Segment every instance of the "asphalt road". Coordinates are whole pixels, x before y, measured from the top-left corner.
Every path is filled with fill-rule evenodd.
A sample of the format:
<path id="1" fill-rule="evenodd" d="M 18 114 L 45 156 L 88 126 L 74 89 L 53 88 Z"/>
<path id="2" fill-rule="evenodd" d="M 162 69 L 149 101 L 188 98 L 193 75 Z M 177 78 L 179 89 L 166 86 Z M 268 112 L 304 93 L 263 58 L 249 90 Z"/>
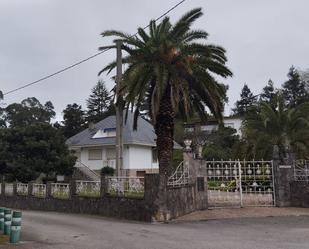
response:
<path id="1" fill-rule="evenodd" d="M 275 248 L 286 249 L 309 249 L 309 216 L 287 217 L 249 218 L 212 220 L 199 222 L 181 222 L 166 224 L 150 224 L 113 220 L 100 217 L 89 216 L 73 214 L 63 214 L 57 213 L 28 211 L 23 213 L 22 243 L 18 245 L 0 245 L 0 248 L 7 249 L 17 248 L 22 249 L 36 249 L 40 248 L 49 249 L 172 249 L 266 249 L 271 249 Z"/>

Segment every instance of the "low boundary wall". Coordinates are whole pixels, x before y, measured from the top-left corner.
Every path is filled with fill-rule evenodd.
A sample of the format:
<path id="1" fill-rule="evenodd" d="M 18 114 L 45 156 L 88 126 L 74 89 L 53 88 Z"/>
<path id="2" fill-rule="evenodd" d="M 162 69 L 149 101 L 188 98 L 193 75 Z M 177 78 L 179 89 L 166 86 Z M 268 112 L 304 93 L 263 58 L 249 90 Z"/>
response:
<path id="1" fill-rule="evenodd" d="M 309 208 L 309 182 L 303 181 L 293 181 L 290 183 L 291 189 L 291 206 L 296 207 L 300 207 Z"/>
<path id="2" fill-rule="evenodd" d="M 150 222 L 152 217 L 152 213 L 150 209 L 148 209 L 144 199 L 138 199 L 119 197 L 103 197 L 99 198 L 87 197 L 73 197 L 69 199 L 58 199 L 50 197 L 44 198 L 40 198 L 29 196 L 0 196 L 0 205 L 6 207 L 27 210 L 33 210 L 52 211 L 72 213 L 80 213 L 85 214 L 100 215 L 109 217 L 113 217 Z"/>

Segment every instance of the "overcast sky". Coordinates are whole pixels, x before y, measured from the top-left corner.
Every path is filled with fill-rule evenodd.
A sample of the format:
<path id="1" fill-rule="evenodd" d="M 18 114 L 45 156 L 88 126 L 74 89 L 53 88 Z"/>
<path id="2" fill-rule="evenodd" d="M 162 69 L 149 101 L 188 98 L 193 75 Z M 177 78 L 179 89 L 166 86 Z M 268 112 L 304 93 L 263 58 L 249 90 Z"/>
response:
<path id="1" fill-rule="evenodd" d="M 136 0 L 127 1 L 123 0 L 90 0 L 84 1 L 70 0 L 0 0 L 0 90 L 6 92 L 22 85 L 28 83 L 96 53 L 99 46 L 109 45 L 111 41 L 105 38 L 99 37 L 101 32 L 108 29 L 116 29 L 135 34 L 137 27 L 147 25 L 149 20 L 159 16 L 180 0 L 158 0 L 154 1 Z M 227 112 L 231 109 L 238 98 L 243 84 L 247 83 L 253 92 L 258 94 L 270 77 L 278 87 L 285 81 L 288 70 L 291 65 L 301 69 L 309 68 L 309 35 L 308 31 L 309 15 L 309 0 L 257 0 L 253 1 L 243 0 L 188 0 L 170 14 L 174 21 L 187 11 L 196 7 L 202 7 L 205 15 L 195 24 L 195 28 L 204 29 L 209 33 L 209 42 L 223 46 L 227 51 L 228 65 L 234 74 L 233 78 L 223 81 L 230 86 L 228 94 L 230 101 Z M 73 69 L 33 86 L 5 96 L 5 103 L 18 102 L 25 98 L 34 96 L 42 102 L 51 100 L 57 112 L 57 119 L 61 119 L 61 112 L 67 104 L 76 102 L 86 108 L 85 99 L 89 96 L 91 88 L 95 85 L 98 79 L 97 74 L 102 67 L 115 58 L 115 51 L 109 51 Z M 114 84 L 107 75 L 103 77 L 110 89 Z"/>

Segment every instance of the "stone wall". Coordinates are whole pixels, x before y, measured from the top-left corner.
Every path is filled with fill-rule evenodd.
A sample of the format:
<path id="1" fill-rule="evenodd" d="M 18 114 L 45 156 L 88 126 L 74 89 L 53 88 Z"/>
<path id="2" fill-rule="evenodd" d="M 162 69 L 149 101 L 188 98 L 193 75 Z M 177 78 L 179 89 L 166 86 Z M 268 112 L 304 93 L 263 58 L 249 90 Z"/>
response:
<path id="1" fill-rule="evenodd" d="M 75 180 L 70 183 L 70 193 L 67 199 L 62 199 L 54 198 L 51 194 L 51 186 L 49 182 L 46 186 L 46 198 L 39 198 L 32 195 L 32 185 L 30 184 L 28 190 L 28 195 L 25 196 L 17 195 L 15 183 L 14 187 L 13 196 L 6 196 L 4 190 L 5 184 L 2 185 L 2 190 L 0 194 L 0 206 L 19 209 L 34 210 L 51 211 L 100 215 L 104 216 L 151 222 L 152 221 L 167 221 L 197 210 L 207 209 L 208 204 L 207 199 L 207 179 L 201 170 L 206 168 L 202 164 L 202 160 L 194 160 L 191 153 L 184 153 L 184 160 L 190 165 L 190 176 L 188 184 L 173 186 L 166 186 L 162 192 L 159 174 L 146 174 L 145 179 L 144 198 L 132 198 L 117 196 L 110 196 L 107 192 L 107 182 L 104 176 L 101 180 L 101 184 L 100 197 L 83 197 L 75 195 L 76 189 Z"/>
<path id="2" fill-rule="evenodd" d="M 144 199 L 139 199 L 116 197 L 104 197 L 100 198 L 80 197 L 76 196 L 69 199 L 58 199 L 50 197 L 46 198 L 39 198 L 31 196 L 6 196 L 0 195 L 0 206 L 25 210 L 33 210 L 52 211 L 72 213 L 77 213 L 99 215 L 110 217 L 122 218 L 126 219 L 144 221 L 150 222 L 152 215 L 151 210 L 148 209 Z"/>
<path id="3" fill-rule="evenodd" d="M 309 208 L 309 183 L 307 182 L 298 182 L 294 181 L 290 183 L 291 187 L 291 206 L 296 207 L 302 207 Z"/>
<path id="4" fill-rule="evenodd" d="M 189 163 L 190 175 L 189 183 L 185 185 L 173 186 L 169 186 L 165 189 L 163 191 L 159 189 L 160 184 L 160 180 L 159 175 L 152 175 L 151 181 L 148 177 L 149 183 L 152 187 L 151 198 L 145 195 L 145 199 L 154 199 L 153 205 L 154 213 L 153 220 L 160 221 L 167 221 L 184 215 L 190 213 L 194 211 L 206 209 L 208 208 L 207 191 L 207 179 L 205 174 L 202 160 L 194 160 L 192 153 L 184 153 L 184 163 Z M 145 188 L 149 188 L 146 185 Z"/>

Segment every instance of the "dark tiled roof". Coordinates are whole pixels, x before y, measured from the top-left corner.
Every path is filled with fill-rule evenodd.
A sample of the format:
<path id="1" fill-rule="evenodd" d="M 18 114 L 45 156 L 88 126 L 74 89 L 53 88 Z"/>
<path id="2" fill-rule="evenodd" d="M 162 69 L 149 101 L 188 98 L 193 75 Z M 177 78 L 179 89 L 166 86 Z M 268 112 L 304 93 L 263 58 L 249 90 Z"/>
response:
<path id="1" fill-rule="evenodd" d="M 86 129 L 70 138 L 65 142 L 70 146 L 74 146 L 79 147 L 83 146 L 108 145 L 115 145 L 115 137 L 91 138 L 96 134 L 98 130 L 103 130 L 109 128 L 116 128 L 116 116 L 110 116 L 95 124 L 93 129 Z M 133 114 L 129 113 L 126 123 L 124 123 L 123 132 L 123 144 L 139 144 L 151 146 L 156 146 L 155 140 L 156 136 L 152 125 L 141 117 L 138 118 L 137 129 L 135 132 L 133 129 Z M 175 143 L 174 146 L 175 148 L 180 149 L 180 145 Z"/>

